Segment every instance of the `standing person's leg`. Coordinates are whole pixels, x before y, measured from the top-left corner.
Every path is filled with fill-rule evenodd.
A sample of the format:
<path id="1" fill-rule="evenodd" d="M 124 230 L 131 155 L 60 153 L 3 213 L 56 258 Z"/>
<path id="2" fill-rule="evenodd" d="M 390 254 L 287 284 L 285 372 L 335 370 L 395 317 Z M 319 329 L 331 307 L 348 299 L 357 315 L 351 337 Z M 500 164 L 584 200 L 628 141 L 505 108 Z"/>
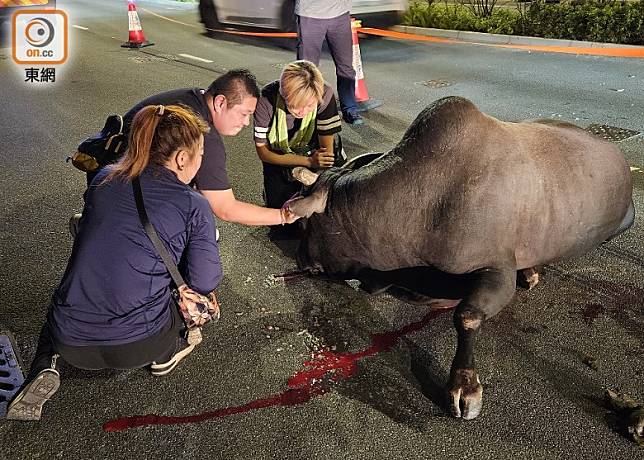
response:
<path id="1" fill-rule="evenodd" d="M 326 25 L 326 20 L 299 16 L 296 16 L 297 20 L 297 31 L 298 35 L 297 50 L 297 60 L 307 60 L 314 63 L 317 67 L 319 65 L 322 47 L 327 32 Z"/>
<path id="2" fill-rule="evenodd" d="M 362 124 L 363 121 L 357 110 L 357 103 L 355 97 L 355 71 L 353 68 L 353 50 L 351 24 L 350 14 L 348 12 L 340 16 L 329 20 L 327 35 L 327 42 L 336 67 L 338 98 L 339 96 L 341 109 L 345 121 L 352 124 Z"/>

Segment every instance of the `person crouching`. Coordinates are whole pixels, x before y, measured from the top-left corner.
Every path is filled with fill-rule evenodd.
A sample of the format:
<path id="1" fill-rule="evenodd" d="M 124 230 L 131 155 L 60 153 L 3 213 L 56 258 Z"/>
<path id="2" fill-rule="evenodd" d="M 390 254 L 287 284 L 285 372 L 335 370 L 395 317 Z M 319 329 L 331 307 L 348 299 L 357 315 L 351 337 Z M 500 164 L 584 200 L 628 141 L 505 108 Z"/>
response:
<path id="1" fill-rule="evenodd" d="M 79 229 L 65 273 L 53 295 L 34 358 L 25 384 L 8 406 L 7 419 L 40 420 L 44 403 L 58 390 L 61 381 L 56 360 L 61 359 L 72 366 L 83 369 L 129 369 L 150 366 L 153 375 L 166 375 L 195 348 L 185 340 L 185 324 L 172 295 L 173 286 L 169 272 L 141 223 L 131 182 L 138 177 L 149 219 L 188 286 L 201 295 L 211 294 L 223 278 L 218 246 L 214 238 L 215 227 L 214 217 L 205 198 L 189 186 L 201 164 L 203 152 L 203 137 L 209 126 L 187 107 L 174 105 L 146 106 L 135 116 L 129 138 L 129 149 L 119 163 L 101 171 L 89 187 Z"/>
<path id="2" fill-rule="evenodd" d="M 324 82 L 322 74 L 312 62 L 300 60 L 285 65 L 279 79 L 264 86 L 254 114 L 254 139 L 257 153 L 263 164 L 264 186 L 264 195 L 266 206 L 270 208 L 281 208 L 287 200 L 301 188 L 301 184 L 292 178 L 291 171 L 294 166 L 302 166 L 316 170 L 342 165 L 346 160 L 339 135 L 341 129 L 341 121 L 332 88 Z"/>

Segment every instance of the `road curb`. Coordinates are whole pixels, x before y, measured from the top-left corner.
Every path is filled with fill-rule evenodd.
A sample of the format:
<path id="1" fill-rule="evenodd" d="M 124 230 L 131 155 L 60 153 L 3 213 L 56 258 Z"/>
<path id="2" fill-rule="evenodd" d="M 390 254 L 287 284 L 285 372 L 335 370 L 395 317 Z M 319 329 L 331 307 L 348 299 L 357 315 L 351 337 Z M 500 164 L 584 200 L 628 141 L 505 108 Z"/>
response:
<path id="1" fill-rule="evenodd" d="M 644 50 L 644 46 L 640 46 L 608 43 L 543 38 L 475 32 L 429 28 L 401 25 L 395 25 L 390 30 L 411 34 L 453 39 L 462 41 L 479 43 L 503 45 L 546 46 L 580 48 L 619 48 L 635 50 Z"/>

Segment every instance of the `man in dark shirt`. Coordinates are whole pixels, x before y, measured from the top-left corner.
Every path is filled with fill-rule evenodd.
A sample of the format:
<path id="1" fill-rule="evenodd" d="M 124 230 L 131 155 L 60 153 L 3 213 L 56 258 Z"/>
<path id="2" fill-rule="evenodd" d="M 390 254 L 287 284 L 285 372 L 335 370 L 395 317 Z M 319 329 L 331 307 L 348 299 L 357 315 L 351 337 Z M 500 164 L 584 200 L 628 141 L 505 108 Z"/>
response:
<path id="1" fill-rule="evenodd" d="M 197 88 L 179 89 L 154 95 L 143 100 L 124 115 L 124 132 L 127 134 L 134 115 L 142 108 L 148 105 L 164 105 L 183 104 L 189 107 L 202 117 L 213 128 L 204 138 L 204 152 L 203 163 L 196 176 L 194 182 L 198 189 L 208 201 L 213 212 L 219 219 L 249 225 L 275 225 L 293 222 L 296 218 L 284 210 L 267 208 L 237 200 L 233 192 L 226 170 L 226 153 L 221 136 L 233 136 L 239 133 L 242 128 L 250 124 L 250 118 L 254 113 L 260 93 L 255 77 L 248 70 L 239 69 L 229 71 L 215 80 L 206 90 Z"/>

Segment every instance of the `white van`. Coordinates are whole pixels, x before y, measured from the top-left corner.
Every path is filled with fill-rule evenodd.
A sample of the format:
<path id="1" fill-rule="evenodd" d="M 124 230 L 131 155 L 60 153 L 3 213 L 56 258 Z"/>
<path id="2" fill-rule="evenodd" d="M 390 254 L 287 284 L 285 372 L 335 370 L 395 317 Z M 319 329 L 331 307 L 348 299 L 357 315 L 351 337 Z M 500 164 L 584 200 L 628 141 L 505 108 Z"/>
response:
<path id="1" fill-rule="evenodd" d="M 284 31 L 295 31 L 294 5 L 296 0 L 200 0 L 199 8 L 201 19 L 207 29 L 218 29 L 224 27 L 245 27 L 260 28 Z M 352 16 L 363 21 L 363 27 L 384 27 L 398 23 L 401 15 L 408 7 L 408 0 L 353 0 L 351 12 Z"/>

